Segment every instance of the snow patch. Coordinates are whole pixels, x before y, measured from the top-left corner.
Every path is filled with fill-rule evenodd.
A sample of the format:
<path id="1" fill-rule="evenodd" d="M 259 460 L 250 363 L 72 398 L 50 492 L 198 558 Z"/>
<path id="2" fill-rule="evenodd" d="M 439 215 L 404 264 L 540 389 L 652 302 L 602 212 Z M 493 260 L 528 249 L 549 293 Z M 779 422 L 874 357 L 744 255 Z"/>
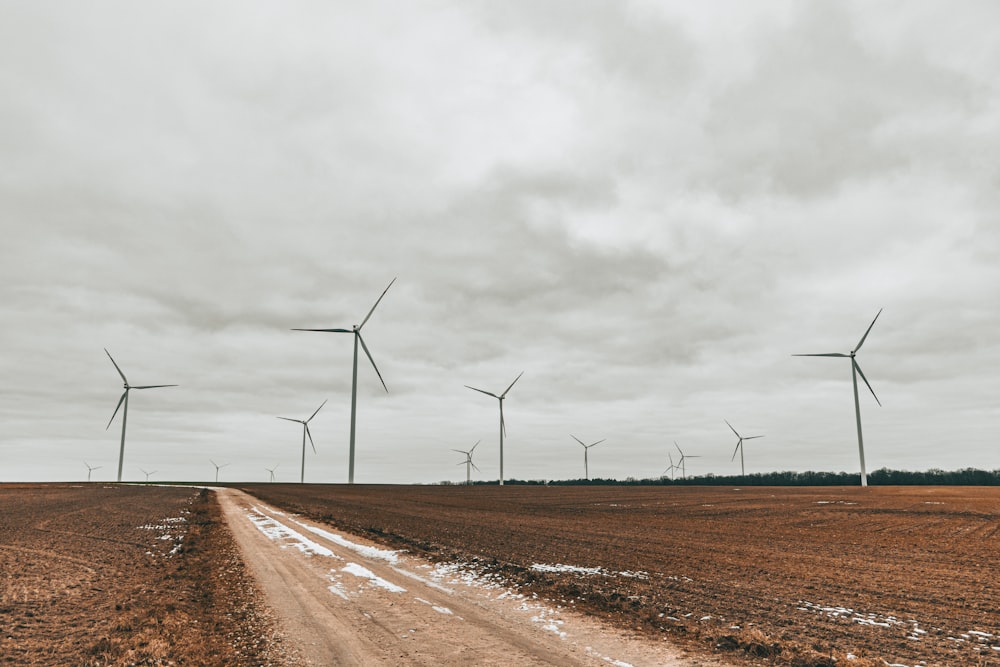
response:
<path id="1" fill-rule="evenodd" d="M 373 584 L 394 593 L 405 593 L 406 589 L 392 583 L 380 577 L 366 568 L 356 563 L 349 563 L 340 570 L 346 572 L 360 578 L 364 578 L 369 580 Z"/>
<path id="2" fill-rule="evenodd" d="M 339 560 L 343 560 L 329 549 L 315 542 L 298 532 L 264 513 L 255 506 L 251 508 L 251 513 L 248 517 L 261 533 L 273 541 L 281 543 L 282 549 L 291 545 L 306 555 L 318 555 L 330 557 Z"/>
<path id="3" fill-rule="evenodd" d="M 310 532 L 338 545 L 349 549 L 364 557 L 382 560 L 394 565 L 399 563 L 398 551 L 377 548 L 358 544 L 350 541 L 342 536 L 317 527 L 311 526 L 293 519 L 293 522 Z"/>

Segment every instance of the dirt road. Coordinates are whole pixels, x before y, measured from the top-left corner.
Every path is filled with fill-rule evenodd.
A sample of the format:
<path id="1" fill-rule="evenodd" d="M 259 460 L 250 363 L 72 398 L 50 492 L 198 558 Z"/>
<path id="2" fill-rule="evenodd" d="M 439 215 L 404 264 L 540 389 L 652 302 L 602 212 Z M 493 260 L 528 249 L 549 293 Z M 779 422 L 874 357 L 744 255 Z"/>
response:
<path id="1" fill-rule="evenodd" d="M 520 595 L 495 582 L 483 580 L 462 569 L 437 566 L 283 512 L 235 489 L 216 489 L 220 504 L 250 570 L 254 573 L 285 634 L 287 644 L 298 649 L 302 665 L 614 665 L 719 666 L 720 662 L 687 656 L 665 644 L 627 636 L 576 613 Z"/>

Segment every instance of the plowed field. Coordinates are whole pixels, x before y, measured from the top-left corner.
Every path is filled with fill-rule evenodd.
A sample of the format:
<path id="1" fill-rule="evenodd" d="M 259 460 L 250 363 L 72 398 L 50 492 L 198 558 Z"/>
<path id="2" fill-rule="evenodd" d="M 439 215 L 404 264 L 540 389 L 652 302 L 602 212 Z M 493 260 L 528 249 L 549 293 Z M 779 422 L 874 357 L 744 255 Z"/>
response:
<path id="1" fill-rule="evenodd" d="M 117 485 L 0 485 L 0 665 L 277 665 L 268 620 L 257 616 L 257 594 L 210 494 L 189 488 Z"/>
<path id="2" fill-rule="evenodd" d="M 469 487 L 318 486 L 270 484 L 241 487 L 276 506 L 437 559 L 466 561 L 527 587 L 558 604 L 576 606 L 619 624 L 755 663 L 809 665 L 856 664 L 1000 665 L 1000 490 L 976 488 L 769 488 L 473 486 Z"/>

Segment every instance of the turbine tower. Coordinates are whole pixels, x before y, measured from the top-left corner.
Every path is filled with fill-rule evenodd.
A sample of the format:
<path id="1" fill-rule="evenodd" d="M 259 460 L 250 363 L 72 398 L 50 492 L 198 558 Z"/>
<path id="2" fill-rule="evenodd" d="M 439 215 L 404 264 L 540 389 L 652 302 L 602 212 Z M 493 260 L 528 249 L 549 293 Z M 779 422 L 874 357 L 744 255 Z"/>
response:
<path id="1" fill-rule="evenodd" d="M 480 445 L 481 439 L 468 451 L 453 449 L 453 451 L 466 455 L 466 460 L 456 465 L 466 465 L 467 471 L 467 485 L 471 485 L 471 468 L 475 468 L 479 473 L 480 471 L 478 468 L 472 461 L 472 454 L 479 443 Z"/>
<path id="2" fill-rule="evenodd" d="M 278 464 L 273 468 L 265 468 L 269 473 L 270 477 L 269 482 L 275 482 L 275 471 L 280 464 Z"/>
<path id="3" fill-rule="evenodd" d="M 143 389 L 169 387 L 179 386 L 176 385 L 130 386 L 126 377 L 105 347 L 105 352 L 115 367 L 124 382 L 124 391 L 112 416 L 107 425 L 106 430 L 109 428 L 115 417 L 119 408 L 124 404 L 120 449 L 117 476 L 117 481 L 121 483 L 122 475 L 126 428 L 129 391 L 133 389 L 139 390 Z"/>
<path id="4" fill-rule="evenodd" d="M 678 445 L 675 440 L 675 446 L 681 454 L 680 459 L 677 465 L 679 466 L 682 472 L 682 478 L 686 480 L 686 467 L 685 463 L 686 459 L 691 458 L 700 458 L 700 455 L 685 455 Z"/>
<path id="5" fill-rule="evenodd" d="M 358 359 L 358 346 L 359 342 L 383 385 L 384 389 L 388 393 L 387 387 L 361 335 L 361 331 L 384 296 L 396 279 L 394 277 L 359 325 L 353 325 L 352 329 L 335 328 L 331 329 L 291 329 L 295 331 L 329 332 L 340 333 L 353 333 L 354 339 L 352 387 L 349 462 L 349 476 L 348 483 L 353 484 L 354 480 L 355 456 L 355 447 Z"/>
<path id="6" fill-rule="evenodd" d="M 87 481 L 90 482 L 91 480 L 91 475 L 92 471 L 100 469 L 103 466 L 91 466 L 88 462 L 84 461 L 84 463 L 88 470 L 88 474 Z"/>
<path id="7" fill-rule="evenodd" d="M 760 438 L 765 436 L 741 436 L 727 420 L 724 420 L 738 438 L 738 442 L 731 460 L 734 460 L 737 452 L 739 452 L 741 459 L 741 475 L 745 476 L 744 458 L 743 449 L 743 441 L 746 440 Z"/>
<path id="8" fill-rule="evenodd" d="M 795 354 L 794 356 L 837 357 L 850 358 L 851 362 L 853 389 L 860 462 L 861 486 L 865 488 L 868 484 L 865 461 L 858 391 L 857 377 L 859 374 L 880 407 L 880 402 L 861 369 L 856 359 L 856 354 L 861 348 L 883 309 L 880 309 L 866 331 L 853 350 L 848 353 Z"/>
<path id="9" fill-rule="evenodd" d="M 305 450 L 306 439 L 307 435 L 315 455 L 316 451 L 308 424 L 317 414 L 327 401 L 325 400 L 308 419 L 303 420 L 281 417 L 277 418 L 298 423 L 303 424 L 302 457 L 300 483 L 304 483 L 304 469 L 306 448 Z M 272 482 L 273 480 L 273 471 L 272 473 Z"/>
<path id="10" fill-rule="evenodd" d="M 503 447 L 505 432 L 505 424 L 503 414 L 503 402 L 507 394 L 510 390 L 523 374 L 523 370 L 501 395 L 497 395 L 490 392 L 466 385 L 466 387 L 493 397 L 498 399 L 500 408 L 500 470 L 499 485 L 503 485 L 504 481 L 503 466 Z"/>
<path id="11" fill-rule="evenodd" d="M 215 482 L 218 483 L 219 473 L 220 469 L 230 465 L 229 463 L 224 464 L 220 465 L 215 463 L 213 459 L 209 459 L 212 464 L 216 470 L 215 478 Z"/>
<path id="12" fill-rule="evenodd" d="M 605 441 L 607 439 L 603 439 L 588 445 L 584 443 L 578 438 L 574 435 L 570 434 L 572 438 L 578 442 L 584 448 L 585 470 L 585 479 L 589 482 L 589 472 L 588 453 L 590 448 Z"/>

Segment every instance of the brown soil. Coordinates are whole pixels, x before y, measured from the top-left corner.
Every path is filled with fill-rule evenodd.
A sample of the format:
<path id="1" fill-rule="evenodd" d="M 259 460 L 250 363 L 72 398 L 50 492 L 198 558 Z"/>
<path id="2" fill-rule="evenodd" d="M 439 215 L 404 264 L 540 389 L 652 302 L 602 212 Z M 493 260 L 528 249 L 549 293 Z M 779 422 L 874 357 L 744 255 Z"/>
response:
<path id="1" fill-rule="evenodd" d="M 285 660 L 268 618 L 259 615 L 258 594 L 211 495 L 194 489 L 135 485 L 0 485 L 0 665 L 283 665 Z"/>
<path id="2" fill-rule="evenodd" d="M 1000 490 L 979 488 L 856 488 L 534 487 L 514 486 L 434 487 L 273 485 L 243 487 L 269 503 L 434 559 L 471 561 L 558 603 L 582 609 L 616 624 L 757 664 L 810 665 L 1000 665 L 1000 551 Z M 542 571 L 535 564 L 601 568 L 599 573 Z"/>

